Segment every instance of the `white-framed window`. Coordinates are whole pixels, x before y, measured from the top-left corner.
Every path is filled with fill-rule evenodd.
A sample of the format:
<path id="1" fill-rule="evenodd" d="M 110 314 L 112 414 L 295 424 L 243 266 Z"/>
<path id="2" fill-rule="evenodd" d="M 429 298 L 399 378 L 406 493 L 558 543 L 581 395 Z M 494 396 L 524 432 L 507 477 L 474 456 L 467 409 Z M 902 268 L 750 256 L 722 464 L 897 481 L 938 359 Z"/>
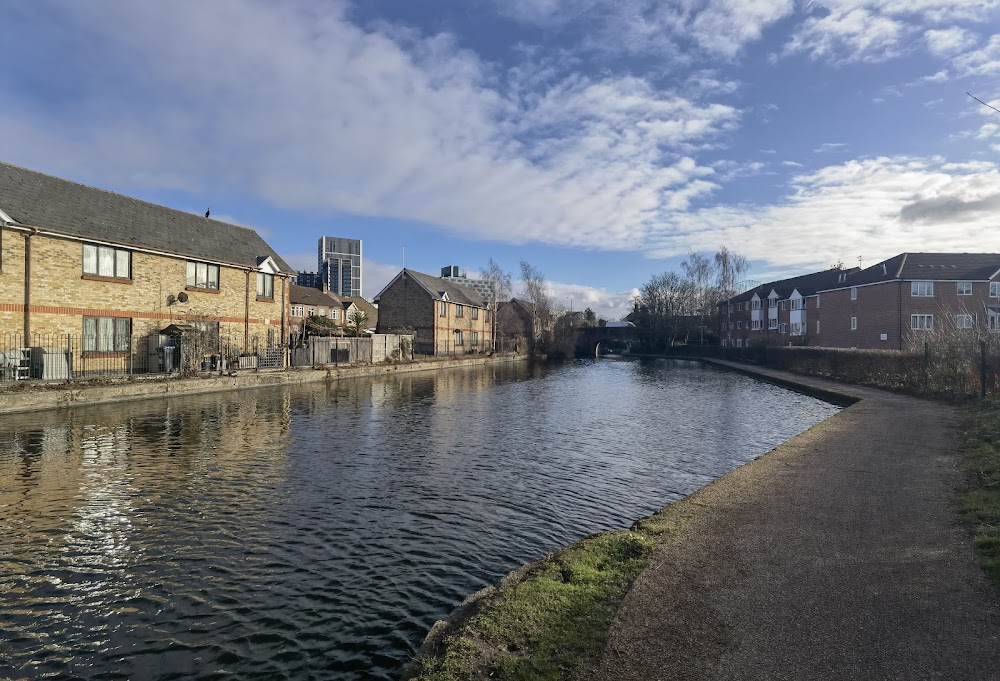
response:
<path id="1" fill-rule="evenodd" d="M 819 334 L 820 332 L 820 322 L 818 319 L 816 322 L 816 334 Z"/>
<path id="2" fill-rule="evenodd" d="M 851 287 L 850 292 L 850 299 L 852 300 L 856 300 L 857 298 L 857 287 Z"/>
<path id="3" fill-rule="evenodd" d="M 309 308 L 308 309 L 308 316 L 311 316 L 309 317 L 315 316 L 315 308 L 311 307 Z"/>
<path id="4" fill-rule="evenodd" d="M 801 335 L 802 331 L 803 323 L 791 323 L 791 335 Z"/>
<path id="5" fill-rule="evenodd" d="M 479 333 L 476 331 L 470 331 L 470 342 L 472 346 L 478 346 L 479 342 Z"/>
<path id="6" fill-rule="evenodd" d="M 1000 282 L 990 282 L 990 297 L 996 298 L 1000 297 Z"/>
<path id="7" fill-rule="evenodd" d="M 257 272 L 257 279 L 256 294 L 258 299 L 273 300 L 274 294 L 274 275 L 269 273 L 261 272 Z"/>
<path id="8" fill-rule="evenodd" d="M 852 331 L 857 329 L 857 317 L 853 315 L 850 319 L 850 328 Z"/>
<path id="9" fill-rule="evenodd" d="M 956 283 L 956 289 L 957 295 L 972 295 L 972 281 L 960 281 Z"/>
<path id="10" fill-rule="evenodd" d="M 913 281 L 911 284 L 911 296 L 916 297 L 933 297 L 933 281 Z"/>
<path id="11" fill-rule="evenodd" d="M 933 315 L 929 314 L 911 314 L 911 330 L 929 330 L 933 328 Z"/>
<path id="12" fill-rule="evenodd" d="M 779 333 L 783 334 L 787 333 L 788 328 L 787 330 L 788 325 L 784 323 L 778 325 L 778 329 Z"/>
<path id="13" fill-rule="evenodd" d="M 447 315 L 447 302 L 443 300 L 439 304 L 439 316 L 443 317 Z"/>
<path id="14" fill-rule="evenodd" d="M 130 352 L 131 319 L 127 318 L 107 317 L 85 317 L 83 319 L 83 352 Z"/>
<path id="15" fill-rule="evenodd" d="M 455 330 L 454 335 L 455 333 L 455 345 L 458 346 L 464 345 L 464 336 L 462 330 Z"/>
<path id="16" fill-rule="evenodd" d="M 804 309 L 805 305 L 805 298 L 794 298 L 790 300 L 790 306 L 791 310 L 797 310 Z"/>
<path id="17" fill-rule="evenodd" d="M 969 314 L 956 314 L 955 317 L 955 324 L 958 329 L 973 329 L 973 316 Z"/>
<path id="18" fill-rule="evenodd" d="M 738 347 L 742 347 L 742 339 L 736 339 L 735 346 Z"/>
<path id="19" fill-rule="evenodd" d="M 330 318 L 334 320 L 338 320 L 340 316 L 340 311 L 336 309 L 331 309 L 330 312 Z"/>
<path id="20" fill-rule="evenodd" d="M 768 303 L 769 308 L 776 308 L 778 303 L 778 298 L 773 296 L 768 298 Z"/>
<path id="21" fill-rule="evenodd" d="M 815 301 L 816 299 L 816 304 L 815 306 L 817 309 L 820 308 L 820 296 L 817 295 Z M 805 307 L 805 305 L 802 306 Z"/>
<path id="22" fill-rule="evenodd" d="M 736 324 L 736 328 L 738 329 L 742 329 L 743 327 L 743 321 L 737 321 Z"/>
<path id="23" fill-rule="evenodd" d="M 327 317 L 328 309 L 326 308 L 319 308 L 319 316 L 322 317 Z"/>
<path id="24" fill-rule="evenodd" d="M 455 316 L 458 317 L 463 317 L 464 315 L 464 306 L 460 304 L 456 304 L 455 309 Z"/>
<path id="25" fill-rule="evenodd" d="M 751 301 L 753 310 L 757 310 L 761 309 L 761 300 L 759 299 L 755 299 Z"/>
<path id="26" fill-rule="evenodd" d="M 291 315 L 294 317 L 304 317 L 304 310 L 303 306 L 299 305 L 292 305 L 291 308 Z"/>
<path id="27" fill-rule="evenodd" d="M 778 328 L 778 322 L 777 318 L 769 318 L 768 323 L 768 328 L 769 330 L 773 330 Z"/>
<path id="28" fill-rule="evenodd" d="M 205 263 L 188 261 L 186 272 L 186 287 L 191 288 L 214 290 L 220 290 L 219 277 L 219 266 Z"/>
<path id="29" fill-rule="evenodd" d="M 762 321 L 760 320 L 753 320 L 752 323 L 752 329 L 755 330 L 761 330 L 762 328 Z"/>
<path id="30" fill-rule="evenodd" d="M 131 280 L 131 252 L 127 250 L 91 244 L 83 244 L 83 274 L 88 275 L 127 280 Z"/>
<path id="31" fill-rule="evenodd" d="M 470 310 L 471 319 L 476 320 L 480 319 L 479 318 L 479 308 L 475 307 L 471 307 Z"/>

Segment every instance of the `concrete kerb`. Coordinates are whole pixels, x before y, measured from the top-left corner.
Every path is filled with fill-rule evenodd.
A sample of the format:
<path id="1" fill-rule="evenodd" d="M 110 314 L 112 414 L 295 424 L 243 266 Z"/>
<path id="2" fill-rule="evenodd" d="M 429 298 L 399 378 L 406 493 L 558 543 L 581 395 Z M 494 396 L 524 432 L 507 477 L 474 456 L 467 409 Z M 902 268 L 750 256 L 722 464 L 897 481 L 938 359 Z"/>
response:
<path id="1" fill-rule="evenodd" d="M 491 357 L 456 358 L 395 364 L 277 370 L 221 376 L 206 376 L 194 378 L 171 378 L 114 382 L 110 384 L 90 385 L 59 384 L 31 385 L 0 393 L 0 414 L 9 414 L 177 396 L 333 381 L 347 378 L 407 373 L 462 367 L 507 363 L 525 360 L 527 356 L 495 356 Z"/>

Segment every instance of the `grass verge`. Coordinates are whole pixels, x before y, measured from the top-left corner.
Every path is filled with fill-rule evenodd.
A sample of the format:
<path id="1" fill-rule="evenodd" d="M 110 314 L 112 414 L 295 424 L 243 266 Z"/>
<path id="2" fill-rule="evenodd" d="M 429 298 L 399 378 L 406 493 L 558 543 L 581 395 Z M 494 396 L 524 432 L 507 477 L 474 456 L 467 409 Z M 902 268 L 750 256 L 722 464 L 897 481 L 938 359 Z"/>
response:
<path id="1" fill-rule="evenodd" d="M 511 575 L 496 588 L 462 608 L 471 611 L 457 617 L 459 621 L 424 648 L 403 677 L 425 681 L 453 681 L 469 679 L 534 680 L 555 680 L 568 678 L 588 660 L 595 659 L 602 653 L 610 626 L 631 583 L 647 563 L 659 537 L 678 532 L 684 523 L 665 511 L 638 521 L 632 529 L 592 535 Z"/>
<path id="2" fill-rule="evenodd" d="M 983 567 L 996 587 L 1000 590 L 1000 401 L 985 400 L 971 405 L 967 416 L 963 465 L 969 476 L 970 488 L 960 497 L 962 512 L 972 527 Z"/>

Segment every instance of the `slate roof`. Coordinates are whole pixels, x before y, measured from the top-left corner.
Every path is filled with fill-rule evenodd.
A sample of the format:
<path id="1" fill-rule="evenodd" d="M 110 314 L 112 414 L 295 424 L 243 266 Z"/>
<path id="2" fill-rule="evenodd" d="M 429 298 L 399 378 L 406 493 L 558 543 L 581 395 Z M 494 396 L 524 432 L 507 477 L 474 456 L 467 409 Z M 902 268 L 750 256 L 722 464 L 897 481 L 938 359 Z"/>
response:
<path id="1" fill-rule="evenodd" d="M 877 283 L 887 281 L 906 280 L 987 281 L 1000 270 L 1000 254 L 968 253 L 903 253 L 898 255 L 849 276 L 847 282 L 828 287 L 828 290 Z"/>
<path id="2" fill-rule="evenodd" d="M 410 277 L 430 292 L 435 300 L 440 300 L 446 294 L 449 301 L 456 303 L 482 308 L 486 308 L 488 304 L 477 290 L 469 286 L 453 283 L 444 278 L 436 277 L 404 268 L 401 274 Z"/>
<path id="3" fill-rule="evenodd" d="M 832 268 L 827 270 L 762 284 L 730 299 L 726 303 L 733 303 L 750 301 L 756 293 L 760 299 L 766 299 L 773 289 L 781 299 L 787 299 L 796 289 L 803 296 L 813 295 L 820 290 L 826 290 L 836 287 L 839 278 L 846 273 L 848 281 L 854 273 L 859 272 L 858 268 L 847 269 L 837 268 Z"/>
<path id="4" fill-rule="evenodd" d="M 0 162 L 0 208 L 17 223 L 61 234 L 137 248 L 143 248 L 195 259 L 256 268 L 260 258 L 269 255 L 284 274 L 295 272 L 254 230 L 151 203 L 112 192 L 80 184 L 9 164 Z"/>
<path id="5" fill-rule="evenodd" d="M 344 301 L 338 295 L 331 293 L 326 293 L 318 289 L 291 284 L 289 298 L 291 305 L 303 305 L 321 307 L 338 308 L 342 306 Z"/>

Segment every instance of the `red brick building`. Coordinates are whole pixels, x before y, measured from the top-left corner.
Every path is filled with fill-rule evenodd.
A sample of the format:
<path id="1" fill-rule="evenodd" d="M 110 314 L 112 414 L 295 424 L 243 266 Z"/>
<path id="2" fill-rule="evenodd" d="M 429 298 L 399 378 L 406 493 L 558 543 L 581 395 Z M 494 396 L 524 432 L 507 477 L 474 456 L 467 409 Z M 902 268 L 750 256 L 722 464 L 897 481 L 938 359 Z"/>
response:
<path id="1" fill-rule="evenodd" d="M 934 329 L 1000 331 L 1000 254 L 938 253 L 903 253 L 866 269 L 830 270 L 762 285 L 733 298 L 722 306 L 722 337 L 724 345 L 739 347 L 751 344 L 804 344 L 821 347 L 902 349 L 920 341 L 921 336 Z"/>

